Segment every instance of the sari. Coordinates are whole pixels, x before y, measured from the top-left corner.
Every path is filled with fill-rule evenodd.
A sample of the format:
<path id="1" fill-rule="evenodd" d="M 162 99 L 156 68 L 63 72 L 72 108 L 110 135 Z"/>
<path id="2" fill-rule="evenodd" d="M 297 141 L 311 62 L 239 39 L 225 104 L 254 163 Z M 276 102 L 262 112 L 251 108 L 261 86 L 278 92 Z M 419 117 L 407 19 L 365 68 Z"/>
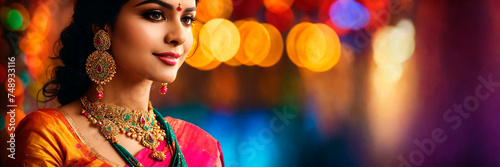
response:
<path id="1" fill-rule="evenodd" d="M 41 109 L 27 115 L 19 124 L 16 128 L 15 136 L 16 140 L 16 160 L 8 159 L 7 164 L 15 166 L 94 166 L 105 167 L 118 165 L 108 160 L 97 152 L 92 146 L 88 145 L 85 138 L 68 115 L 55 109 Z M 197 126 L 182 120 L 169 117 L 163 118 L 170 124 L 177 138 L 178 143 L 187 163 L 188 166 L 224 166 L 222 151 L 219 142 L 206 132 Z M 166 154 L 165 160 L 161 162 L 156 161 L 148 155 L 153 151 L 148 148 L 144 148 L 134 156 L 143 166 L 169 166 L 172 158 L 170 154 Z M 166 145 L 166 139 L 158 146 L 157 150 L 169 149 Z"/>

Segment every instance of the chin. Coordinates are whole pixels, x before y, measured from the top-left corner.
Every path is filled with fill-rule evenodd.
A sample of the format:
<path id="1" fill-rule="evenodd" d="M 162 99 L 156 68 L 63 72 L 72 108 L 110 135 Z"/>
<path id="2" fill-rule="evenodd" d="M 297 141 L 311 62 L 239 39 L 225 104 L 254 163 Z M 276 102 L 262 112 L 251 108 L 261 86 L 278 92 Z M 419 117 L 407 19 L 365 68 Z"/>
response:
<path id="1" fill-rule="evenodd" d="M 158 79 L 159 82 L 164 83 L 170 83 L 174 82 L 174 79 L 175 81 L 177 75 L 176 74 L 176 70 L 174 74 L 172 74 L 164 75 L 163 77 L 159 78 Z"/>

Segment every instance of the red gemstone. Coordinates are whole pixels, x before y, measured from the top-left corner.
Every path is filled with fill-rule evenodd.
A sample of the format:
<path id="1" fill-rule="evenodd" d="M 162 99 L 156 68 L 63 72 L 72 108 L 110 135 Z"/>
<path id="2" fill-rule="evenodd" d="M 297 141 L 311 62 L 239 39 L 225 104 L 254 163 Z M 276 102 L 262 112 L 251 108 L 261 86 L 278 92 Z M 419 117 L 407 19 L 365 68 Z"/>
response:
<path id="1" fill-rule="evenodd" d="M 154 139 L 152 135 L 150 133 L 148 136 L 148 141 L 150 142 L 154 142 Z"/>
<path id="2" fill-rule="evenodd" d="M 85 111 L 84 115 L 87 116 L 88 115 Z"/>
<path id="3" fill-rule="evenodd" d="M 166 94 L 167 92 L 167 87 L 163 86 L 162 86 L 160 91 L 162 95 L 163 94 Z"/>
<path id="4" fill-rule="evenodd" d="M 182 9 L 181 6 L 178 6 L 177 9 L 179 11 L 183 10 Z"/>
<path id="5" fill-rule="evenodd" d="M 101 45 L 101 40 L 98 36 L 96 43 L 97 41 L 97 45 Z"/>
<path id="6" fill-rule="evenodd" d="M 144 124 L 146 123 L 146 121 L 144 117 L 141 117 L 141 123 Z"/>
<path id="7" fill-rule="evenodd" d="M 97 72 L 100 73 L 102 72 L 102 68 L 101 64 L 98 64 L 97 68 Z"/>
<path id="8" fill-rule="evenodd" d="M 102 99 L 103 97 L 103 93 L 102 92 L 98 92 L 97 97 L 99 98 L 97 99 Z"/>

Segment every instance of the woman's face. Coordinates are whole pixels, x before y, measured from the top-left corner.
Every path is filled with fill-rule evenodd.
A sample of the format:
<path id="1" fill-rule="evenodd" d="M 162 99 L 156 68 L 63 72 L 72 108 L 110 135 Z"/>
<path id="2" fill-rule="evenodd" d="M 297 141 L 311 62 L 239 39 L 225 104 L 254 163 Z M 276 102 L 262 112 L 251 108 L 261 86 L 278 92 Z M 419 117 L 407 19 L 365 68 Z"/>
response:
<path id="1" fill-rule="evenodd" d="M 154 81 L 165 83 L 170 83 L 174 81 L 178 70 L 184 61 L 193 43 L 193 38 L 191 30 L 192 22 L 195 17 L 196 11 L 196 5 L 195 0 L 130 0 L 122 6 L 112 29 L 108 30 L 111 40 L 111 53 L 117 65 L 117 75 L 134 75 L 126 77 L 134 77 L 145 78 Z M 181 4 L 179 9 L 179 3 Z"/>

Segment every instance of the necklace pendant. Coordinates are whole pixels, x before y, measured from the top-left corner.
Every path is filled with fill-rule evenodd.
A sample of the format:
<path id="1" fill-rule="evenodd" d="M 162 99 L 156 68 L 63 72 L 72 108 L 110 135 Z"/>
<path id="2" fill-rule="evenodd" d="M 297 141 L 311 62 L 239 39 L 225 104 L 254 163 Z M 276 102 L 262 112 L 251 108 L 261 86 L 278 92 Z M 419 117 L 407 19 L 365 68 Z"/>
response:
<path id="1" fill-rule="evenodd" d="M 154 151 L 150 154 L 151 158 L 155 159 L 156 160 L 161 162 L 165 160 L 166 157 L 164 152 L 159 151 L 155 150 L 152 150 Z"/>

